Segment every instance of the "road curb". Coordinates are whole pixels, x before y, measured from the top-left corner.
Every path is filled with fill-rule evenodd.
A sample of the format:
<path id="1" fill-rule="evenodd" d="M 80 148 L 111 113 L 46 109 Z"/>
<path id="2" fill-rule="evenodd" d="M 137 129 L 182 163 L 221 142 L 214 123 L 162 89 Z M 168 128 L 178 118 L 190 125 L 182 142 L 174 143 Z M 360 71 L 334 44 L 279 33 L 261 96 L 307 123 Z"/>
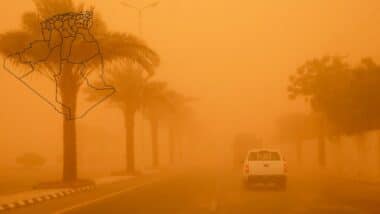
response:
<path id="1" fill-rule="evenodd" d="M 372 181 L 366 180 L 355 178 L 347 178 L 347 180 L 348 180 L 359 183 L 370 185 L 379 185 L 380 183 L 379 181 Z"/>
<path id="2" fill-rule="evenodd" d="M 56 199 L 60 198 L 76 193 L 84 192 L 93 190 L 97 187 L 94 185 L 88 185 L 90 186 L 79 187 L 81 188 L 68 189 L 49 194 L 43 195 L 37 197 L 26 199 L 4 204 L 0 204 L 0 212 L 2 212 L 14 209 L 28 206 L 33 205 L 47 201 Z"/>
<path id="3" fill-rule="evenodd" d="M 369 185 L 379 185 L 380 183 L 380 181 L 374 180 L 361 179 L 357 177 L 352 177 L 336 176 L 328 176 L 328 177 L 336 179 L 345 180 L 343 181 L 353 182 Z"/>

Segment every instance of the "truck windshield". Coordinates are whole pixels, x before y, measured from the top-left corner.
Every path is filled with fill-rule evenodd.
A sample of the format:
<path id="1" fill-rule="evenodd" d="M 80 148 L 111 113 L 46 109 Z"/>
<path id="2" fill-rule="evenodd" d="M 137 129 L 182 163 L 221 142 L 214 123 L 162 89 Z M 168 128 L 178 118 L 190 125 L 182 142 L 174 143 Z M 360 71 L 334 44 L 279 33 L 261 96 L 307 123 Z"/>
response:
<path id="1" fill-rule="evenodd" d="M 248 160 L 251 161 L 278 161 L 280 160 L 280 156 L 278 152 L 262 151 L 258 151 L 260 152 L 251 152 L 249 155 Z"/>

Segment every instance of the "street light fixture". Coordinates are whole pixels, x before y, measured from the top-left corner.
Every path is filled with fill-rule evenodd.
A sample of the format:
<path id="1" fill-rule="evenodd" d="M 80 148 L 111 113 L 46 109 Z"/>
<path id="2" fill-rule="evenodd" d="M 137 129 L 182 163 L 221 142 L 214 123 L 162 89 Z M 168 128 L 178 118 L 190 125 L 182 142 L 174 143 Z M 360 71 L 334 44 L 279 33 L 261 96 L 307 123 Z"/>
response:
<path id="1" fill-rule="evenodd" d="M 155 2 L 145 5 L 141 7 L 136 6 L 132 4 L 125 2 L 121 2 L 122 5 L 126 7 L 128 7 L 134 9 L 138 11 L 138 19 L 139 33 L 141 37 L 142 35 L 142 18 L 143 12 L 145 9 L 157 7 L 159 5 L 160 1 L 155 1 Z"/>

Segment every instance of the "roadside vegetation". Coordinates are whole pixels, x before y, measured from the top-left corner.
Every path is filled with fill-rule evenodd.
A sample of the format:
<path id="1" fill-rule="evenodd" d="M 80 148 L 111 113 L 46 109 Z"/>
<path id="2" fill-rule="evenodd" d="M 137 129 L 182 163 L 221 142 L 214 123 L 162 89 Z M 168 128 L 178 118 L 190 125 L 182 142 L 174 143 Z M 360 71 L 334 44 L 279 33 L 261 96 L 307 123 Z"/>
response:
<path id="1" fill-rule="evenodd" d="M 299 113 L 287 115 L 278 120 L 278 134 L 297 144 L 298 150 L 302 147 L 302 142 L 312 139 L 318 139 L 318 160 L 320 167 L 325 167 L 326 163 L 326 139 L 335 143 L 339 147 L 341 143 L 341 137 L 352 137 L 357 145 L 357 152 L 362 153 L 365 143 L 365 134 L 372 131 L 378 131 L 380 128 L 380 117 L 378 113 L 380 106 L 380 95 L 379 91 L 380 81 L 380 65 L 370 58 L 362 58 L 358 64 L 350 64 L 345 57 L 337 56 L 325 56 L 309 60 L 300 66 L 294 74 L 290 76 L 288 91 L 290 99 L 302 99 L 310 105 L 311 112 L 303 114 Z M 378 152 L 378 165 L 380 165 L 380 149 Z M 301 155 L 298 151 L 298 159 L 301 161 Z"/>

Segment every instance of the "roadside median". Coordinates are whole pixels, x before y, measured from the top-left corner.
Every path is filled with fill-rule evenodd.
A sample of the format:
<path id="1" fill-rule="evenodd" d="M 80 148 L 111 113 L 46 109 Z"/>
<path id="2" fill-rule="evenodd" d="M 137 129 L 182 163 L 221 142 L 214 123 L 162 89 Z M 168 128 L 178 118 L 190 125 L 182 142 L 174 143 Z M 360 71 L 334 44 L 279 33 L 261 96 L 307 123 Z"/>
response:
<path id="1" fill-rule="evenodd" d="M 84 186 L 72 188 L 66 188 L 44 189 L 36 189 L 24 191 L 12 194 L 0 195 L 0 212 L 9 210 L 19 208 L 30 206 L 52 200 L 61 198 L 72 195 L 78 193 L 92 191 L 98 187 L 121 182 L 125 182 L 140 177 L 136 175 L 113 175 L 115 176 L 110 176 L 98 178 L 93 180 L 92 184 Z M 145 170 L 141 172 L 141 175 L 150 175 L 155 174 L 161 172 L 158 170 Z"/>

